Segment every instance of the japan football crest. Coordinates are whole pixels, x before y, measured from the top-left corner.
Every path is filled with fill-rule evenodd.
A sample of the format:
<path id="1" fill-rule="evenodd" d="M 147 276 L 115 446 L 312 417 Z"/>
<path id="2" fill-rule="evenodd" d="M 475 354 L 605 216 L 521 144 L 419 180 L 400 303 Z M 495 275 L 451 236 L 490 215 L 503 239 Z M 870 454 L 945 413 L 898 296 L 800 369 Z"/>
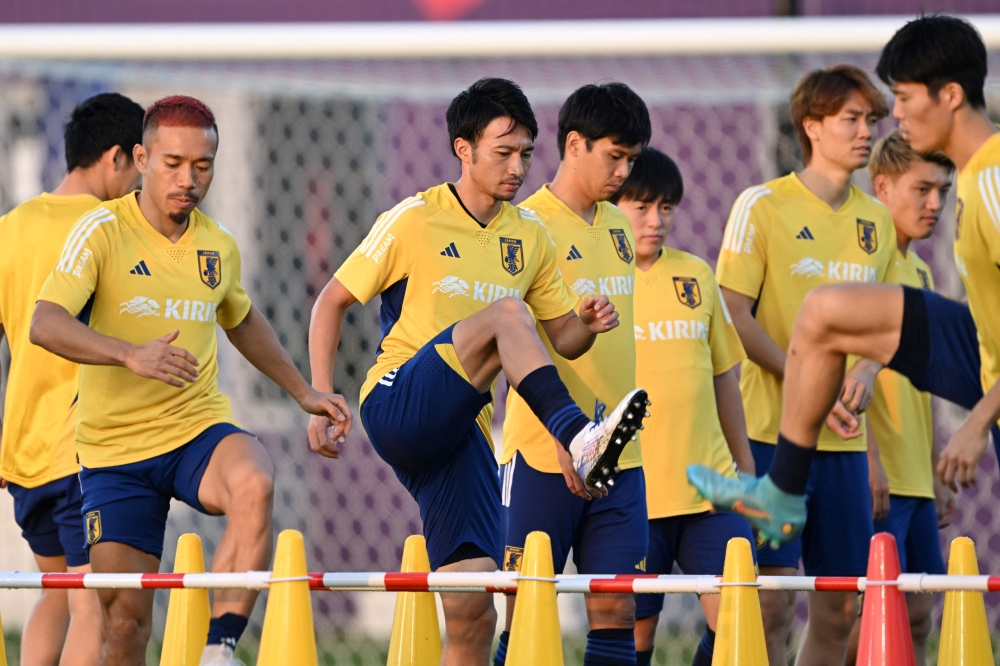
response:
<path id="1" fill-rule="evenodd" d="M 101 539 L 102 533 L 101 515 L 99 511 L 90 511 L 85 517 L 86 537 L 89 545 L 94 545 Z"/>
<path id="2" fill-rule="evenodd" d="M 695 278 L 679 277 L 674 277 L 673 280 L 677 297 L 681 303 L 693 309 L 697 308 L 702 303 L 699 284 Z"/>
<path id="3" fill-rule="evenodd" d="M 610 234 L 613 241 L 616 253 L 623 262 L 627 263 L 631 263 L 634 256 L 633 251 L 624 230 L 622 229 L 611 229 Z"/>
<path id="4" fill-rule="evenodd" d="M 212 251 L 201 250 L 197 251 L 199 272 L 202 282 L 213 290 L 221 284 L 222 277 L 221 270 L 221 260 L 219 251 Z"/>
<path id="5" fill-rule="evenodd" d="M 858 218 L 857 223 L 858 245 L 868 254 L 873 254 L 878 248 L 878 242 L 875 223 Z"/>
<path id="6" fill-rule="evenodd" d="M 524 259 L 522 241 L 518 239 L 499 237 L 502 267 L 511 275 L 516 275 L 524 270 Z"/>

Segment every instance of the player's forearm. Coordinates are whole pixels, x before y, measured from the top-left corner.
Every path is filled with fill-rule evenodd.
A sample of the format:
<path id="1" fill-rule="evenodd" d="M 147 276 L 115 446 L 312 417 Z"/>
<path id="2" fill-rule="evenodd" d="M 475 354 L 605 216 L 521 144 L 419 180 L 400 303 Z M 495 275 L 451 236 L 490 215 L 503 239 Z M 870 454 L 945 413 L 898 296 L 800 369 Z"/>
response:
<path id="1" fill-rule="evenodd" d="M 332 392 L 336 352 L 339 346 L 344 318 L 347 309 L 351 304 L 345 296 L 346 289 L 337 280 L 331 280 L 318 297 L 311 314 L 308 342 L 312 385 L 316 390 L 327 393 Z"/>
<path id="2" fill-rule="evenodd" d="M 226 332 L 228 338 L 236 348 L 252 365 L 293 397 L 298 402 L 309 392 L 309 386 L 288 355 L 267 320 L 255 307 L 251 306 L 249 312 L 240 324 Z"/>
<path id="3" fill-rule="evenodd" d="M 718 416 L 730 452 L 739 470 L 751 474 L 755 474 L 755 462 L 752 455 L 746 430 L 744 410 L 735 367 L 722 374 L 714 377 L 714 384 Z"/>
<path id="4" fill-rule="evenodd" d="M 590 350 L 596 340 L 597 334 L 591 331 L 575 313 L 571 312 L 559 320 L 543 321 L 542 325 L 556 353 L 569 360 L 575 360 Z"/>
<path id="5" fill-rule="evenodd" d="M 742 294 L 723 288 L 722 292 L 736 329 L 749 359 L 756 364 L 779 379 L 783 380 L 786 354 L 777 344 L 754 317 L 752 313 L 754 303 L 753 299 Z"/>
<path id="6" fill-rule="evenodd" d="M 52 353 L 77 363 L 92 365 L 124 366 L 128 355 L 136 346 L 125 341 L 98 333 L 72 316 L 66 309 L 59 305 L 48 301 L 38 301 L 32 319 L 29 334 L 30 341 Z"/>
<path id="7" fill-rule="evenodd" d="M 967 421 L 970 425 L 974 425 L 980 432 L 986 433 L 1000 418 L 1000 382 L 997 382 L 975 406 L 969 415 Z"/>

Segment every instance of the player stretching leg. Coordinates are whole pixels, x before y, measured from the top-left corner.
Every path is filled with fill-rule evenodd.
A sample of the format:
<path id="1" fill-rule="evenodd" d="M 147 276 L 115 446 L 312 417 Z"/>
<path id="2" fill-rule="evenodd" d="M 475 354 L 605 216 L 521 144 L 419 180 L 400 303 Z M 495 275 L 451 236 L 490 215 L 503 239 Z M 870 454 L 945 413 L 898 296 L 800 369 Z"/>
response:
<path id="1" fill-rule="evenodd" d="M 843 65 L 811 72 L 794 89 L 790 108 L 804 154 L 804 170 L 747 190 L 738 198 L 727 226 L 717 270 L 718 279 L 749 359 L 744 365 L 740 384 L 757 473 L 767 470 L 776 454 L 786 354 L 795 316 L 809 291 L 820 285 L 841 282 L 880 282 L 894 279 L 896 251 L 891 217 L 884 206 L 850 184 L 853 172 L 867 165 L 875 122 L 889 113 L 884 98 L 861 69 Z M 873 530 L 864 423 L 850 414 L 864 409 L 870 400 L 875 371 L 869 361 L 861 361 L 851 370 L 858 375 L 841 384 L 841 401 L 820 437 L 820 453 L 812 476 L 802 479 L 799 491 L 809 497 L 809 521 L 801 538 L 778 550 L 765 549 L 758 553 L 762 574 L 795 575 L 801 556 L 807 576 L 861 576 L 866 572 L 868 546 Z M 809 620 L 799 652 L 798 664 L 843 663 L 847 639 L 856 616 L 854 596 L 846 593 L 810 593 Z M 794 606 L 794 593 L 774 592 L 760 595 L 771 662 L 779 663 L 784 657 Z M 790 521 L 797 532 L 806 522 L 801 505 Z M 746 514 L 748 508 L 735 503 L 723 506 Z M 712 469 L 695 465 L 697 469 L 717 475 Z"/>
<path id="2" fill-rule="evenodd" d="M 561 162 L 552 184 L 544 186 L 520 205 L 526 214 L 539 218 L 556 246 L 558 266 L 566 283 L 582 298 L 609 297 L 619 315 L 620 328 L 600 337 L 588 353 L 577 359 L 562 359 L 549 344 L 546 348 L 576 405 L 600 421 L 608 405 L 635 387 L 636 344 L 633 330 L 633 291 L 635 276 L 635 245 L 628 218 L 607 200 L 628 176 L 633 160 L 651 137 L 651 125 L 645 103 L 623 83 L 583 86 L 565 100 L 558 117 L 558 142 Z M 647 549 L 645 486 L 638 440 L 622 451 L 611 495 L 586 487 L 565 449 L 558 445 L 515 388 L 508 393 L 502 457 L 504 570 L 519 570 L 525 539 L 531 531 L 543 531 L 551 537 L 555 571 L 562 572 L 571 548 L 580 574 L 640 574 Z M 634 664 L 635 596 L 623 595 L 586 595 L 589 631 L 584 664 Z M 501 634 L 494 666 L 504 665 L 516 595 L 507 595 L 506 631 Z M 538 336 L 544 341 L 542 324 Z"/>
<path id="3" fill-rule="evenodd" d="M 377 220 L 368 237 L 336 273 L 315 304 L 310 329 L 310 354 L 315 387 L 332 386 L 334 361 L 344 315 L 349 305 L 381 295 L 382 340 L 376 362 L 362 388 L 361 417 L 375 450 L 388 462 L 419 505 L 433 571 L 495 571 L 503 553 L 498 471 L 489 439 L 493 388 L 501 368 L 551 434 L 570 452 L 577 472 L 593 484 L 611 477 L 619 454 L 640 424 L 645 411 L 645 392 L 632 390 L 604 421 L 593 423 L 573 402 L 537 333 L 527 302 L 558 355 L 575 359 L 592 347 L 597 334 L 615 329 L 619 316 L 607 297 L 586 298 L 574 313 L 577 300 L 561 277 L 553 244 L 539 220 L 510 205 L 529 167 L 537 123 L 527 100 L 515 83 L 502 79 L 482 79 L 454 98 L 446 114 L 452 149 L 461 162 L 461 178 L 408 198 Z M 442 594 L 447 636 L 441 663 L 449 665 L 487 664 L 496 620 L 492 594 Z M 312 418 L 309 427 L 311 446 L 323 456 L 338 458 L 343 437 L 328 436 L 329 419 Z"/>
<path id="4" fill-rule="evenodd" d="M 29 343 L 29 327 L 37 295 L 58 259 L 69 231 L 80 217 L 102 201 L 119 198 L 138 187 L 140 175 L 132 159 L 132 147 L 141 140 L 143 109 L 128 98 L 109 92 L 88 99 L 74 110 L 64 132 L 67 174 L 58 187 L 18 206 L 0 220 L 0 338 L 8 334 L 12 356 L 0 461 L 0 488 L 7 487 L 14 499 L 15 516 L 41 572 L 90 572 L 83 528 L 75 437 L 78 366 Z M 100 647 L 100 609 L 96 592 L 81 590 L 44 590 L 29 615 L 22 632 L 21 663 L 25 666 L 91 666 L 97 663 Z"/>
<path id="5" fill-rule="evenodd" d="M 880 474 L 878 491 L 873 478 L 873 502 L 876 532 L 890 532 L 897 541 L 903 573 L 945 574 L 945 569 L 937 530 L 950 522 L 954 508 L 954 495 L 950 489 L 936 482 L 932 468 L 937 461 L 930 394 L 918 392 L 905 377 L 889 369 L 878 375 L 873 400 L 867 411 L 869 434 L 877 443 L 877 455 L 870 446 L 869 469 Z M 941 152 L 916 154 L 897 129 L 876 144 L 868 167 L 876 197 L 886 205 L 892 215 L 897 237 L 897 283 L 911 288 L 934 290 L 933 277 L 929 268 L 912 250 L 910 241 L 930 237 L 938 221 L 946 196 L 952 185 L 954 164 Z M 931 626 L 932 595 L 907 594 L 908 613 L 918 666 L 924 666 L 926 642 Z M 856 622 L 846 663 L 854 664 L 858 637 L 858 626 Z"/>
<path id="6" fill-rule="evenodd" d="M 254 308 L 242 286 L 240 254 L 232 235 L 196 208 L 209 189 L 219 137 L 212 112 L 198 100 L 179 96 L 162 99 L 146 110 L 141 145 L 134 147 L 134 159 L 144 178 L 142 191 L 111 201 L 83 216 L 69 235 L 61 257 L 41 291 L 31 327 L 32 342 L 81 365 L 77 447 L 82 466 L 83 513 L 94 572 L 156 572 L 159 568 L 170 498 L 174 497 L 203 512 L 227 517 L 227 527 L 210 565 L 213 573 L 267 569 L 271 559 L 273 467 L 264 447 L 234 422 L 228 399 L 217 390 L 216 322 L 224 328 L 230 341 L 252 364 L 291 394 L 306 411 L 330 414 L 344 431 L 349 425 L 349 413 L 342 397 L 317 393 L 298 373 L 263 316 Z M 153 590 L 102 590 L 99 595 L 103 611 L 102 666 L 144 665 L 153 607 Z M 203 664 L 234 664 L 233 649 L 245 627 L 258 593 L 248 590 L 216 591 Z"/>
<path id="7" fill-rule="evenodd" d="M 728 511 L 713 511 L 686 482 L 685 471 L 689 464 L 703 463 L 724 474 L 735 476 L 734 459 L 743 473 L 754 474 L 755 464 L 749 447 L 736 367 L 746 356 L 710 266 L 696 256 L 663 246 L 673 226 L 673 215 L 684 193 L 680 171 L 667 155 L 646 147 L 635 161 L 631 175 L 611 200 L 630 218 L 636 246 L 635 330 L 637 361 L 636 382 L 648 388 L 651 402 L 664 406 L 659 416 L 648 421 L 643 436 L 643 468 L 647 483 L 649 546 L 645 572 L 652 574 L 670 574 L 675 561 L 686 575 L 722 575 L 727 543 L 734 536 L 754 540 L 748 523 L 741 517 Z M 650 666 L 656 628 L 664 596 L 646 594 L 637 596 L 635 639 L 638 666 Z M 691 666 L 711 666 L 720 595 L 704 595 L 700 599 L 708 623 Z"/>
<path id="8" fill-rule="evenodd" d="M 942 453 L 936 472 L 941 481 L 953 487 L 975 483 L 975 469 L 984 454 L 1000 413 L 1000 308 L 995 307 L 1000 294 L 1000 196 L 1000 135 L 986 113 L 983 89 L 987 70 L 986 49 L 977 31 L 963 19 L 949 16 L 926 16 L 912 21 L 898 31 L 883 50 L 877 69 L 881 78 L 892 86 L 895 97 L 894 114 L 906 139 L 917 152 L 943 151 L 958 167 L 955 257 L 978 334 L 978 351 L 967 331 L 968 311 L 962 305 L 926 290 L 897 286 L 858 286 L 827 288 L 811 293 L 797 319 L 788 361 L 779 450 L 769 473 L 758 483 L 735 483 L 700 471 L 695 474 L 700 491 L 719 507 L 738 501 L 756 511 L 750 520 L 776 541 L 789 538 L 782 528 L 801 512 L 804 501 L 800 488 L 808 476 L 825 406 L 835 403 L 846 354 L 861 354 L 905 375 L 918 390 L 926 391 L 973 410 Z"/>

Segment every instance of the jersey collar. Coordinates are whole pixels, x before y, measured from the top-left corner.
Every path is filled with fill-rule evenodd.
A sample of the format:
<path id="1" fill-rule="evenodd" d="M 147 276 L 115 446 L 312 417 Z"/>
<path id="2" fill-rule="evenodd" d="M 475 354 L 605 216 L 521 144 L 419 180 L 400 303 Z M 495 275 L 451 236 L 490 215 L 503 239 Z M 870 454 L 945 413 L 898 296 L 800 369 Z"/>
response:
<path id="1" fill-rule="evenodd" d="M 848 196 L 844 203 L 839 210 L 833 210 L 831 206 L 820 198 L 801 182 L 796 172 L 792 172 L 790 176 L 803 193 L 813 201 L 817 205 L 821 206 L 827 211 L 834 214 L 842 214 L 849 210 L 853 204 L 855 199 L 855 186 L 851 183 Z"/>
<path id="2" fill-rule="evenodd" d="M 142 228 L 157 240 L 161 245 L 168 247 L 180 247 L 190 245 L 195 234 L 194 229 L 196 223 L 198 210 L 197 208 L 192 211 L 187 228 L 181 238 L 175 243 L 171 242 L 167 237 L 151 226 L 140 209 L 137 198 L 138 191 L 125 196 L 125 198 L 130 209 Z"/>
<path id="3" fill-rule="evenodd" d="M 495 228 L 495 223 L 503 217 L 506 212 L 506 207 L 510 205 L 507 201 L 501 202 L 501 207 L 496 216 L 485 225 L 481 223 L 472 214 L 461 200 L 453 183 L 449 182 L 445 184 L 446 191 L 452 202 L 452 204 L 462 211 L 469 219 L 475 223 L 478 228 L 485 229 Z"/>
<path id="4" fill-rule="evenodd" d="M 546 183 L 538 190 L 550 205 L 558 208 L 577 222 L 588 227 L 597 228 L 601 227 L 604 219 L 603 202 L 596 202 L 595 218 L 593 224 L 589 224 L 572 209 L 562 200 L 553 193 L 550 188 L 551 183 Z"/>

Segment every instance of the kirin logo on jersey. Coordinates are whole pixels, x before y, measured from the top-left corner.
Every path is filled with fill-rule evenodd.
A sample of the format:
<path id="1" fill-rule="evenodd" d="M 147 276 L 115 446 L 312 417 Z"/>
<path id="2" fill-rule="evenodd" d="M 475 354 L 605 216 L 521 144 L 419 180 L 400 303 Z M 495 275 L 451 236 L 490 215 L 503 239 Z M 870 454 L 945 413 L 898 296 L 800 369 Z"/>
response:
<path id="1" fill-rule="evenodd" d="M 522 241 L 518 239 L 500 237 L 500 241 L 501 262 L 504 269 L 511 275 L 516 275 L 524 270 L 524 258 Z"/>
<path id="2" fill-rule="evenodd" d="M 702 302 L 699 285 L 695 278 L 681 277 L 674 277 L 673 280 L 677 296 L 680 302 L 688 307 L 693 309 L 698 307 Z"/>
<path id="3" fill-rule="evenodd" d="M 449 295 L 450 299 L 456 296 L 470 296 L 469 283 L 456 276 L 447 276 L 439 281 L 432 283 L 435 288 L 431 291 L 434 293 L 441 292 Z"/>
<path id="4" fill-rule="evenodd" d="M 130 300 L 120 304 L 121 309 L 119 314 L 136 314 L 140 318 L 147 316 L 160 316 L 160 306 L 158 302 L 147 297 L 142 296 L 138 296 Z"/>
<path id="5" fill-rule="evenodd" d="M 197 254 L 198 258 L 199 272 L 202 282 L 213 290 L 221 284 L 222 274 L 220 253 L 217 251 L 198 250 Z"/>
<path id="6" fill-rule="evenodd" d="M 626 263 L 631 263 L 633 259 L 634 255 L 624 230 L 622 229 L 611 229 L 610 234 L 612 238 L 616 252 L 620 259 Z"/>
<path id="7" fill-rule="evenodd" d="M 638 325 L 634 325 L 634 330 L 635 340 L 637 341 L 646 340 L 645 333 L 645 329 Z"/>
<path id="8" fill-rule="evenodd" d="M 857 218 L 857 230 L 859 246 L 868 254 L 872 254 L 878 250 L 878 242 L 875 223 L 870 221 Z"/>
<path id="9" fill-rule="evenodd" d="M 809 278 L 823 275 L 825 271 L 823 263 L 818 260 L 807 257 L 791 265 L 791 275 L 802 275 Z"/>
<path id="10" fill-rule="evenodd" d="M 579 278 L 573 283 L 572 288 L 577 295 L 581 297 L 597 296 L 597 286 L 595 282 L 587 278 Z"/>

